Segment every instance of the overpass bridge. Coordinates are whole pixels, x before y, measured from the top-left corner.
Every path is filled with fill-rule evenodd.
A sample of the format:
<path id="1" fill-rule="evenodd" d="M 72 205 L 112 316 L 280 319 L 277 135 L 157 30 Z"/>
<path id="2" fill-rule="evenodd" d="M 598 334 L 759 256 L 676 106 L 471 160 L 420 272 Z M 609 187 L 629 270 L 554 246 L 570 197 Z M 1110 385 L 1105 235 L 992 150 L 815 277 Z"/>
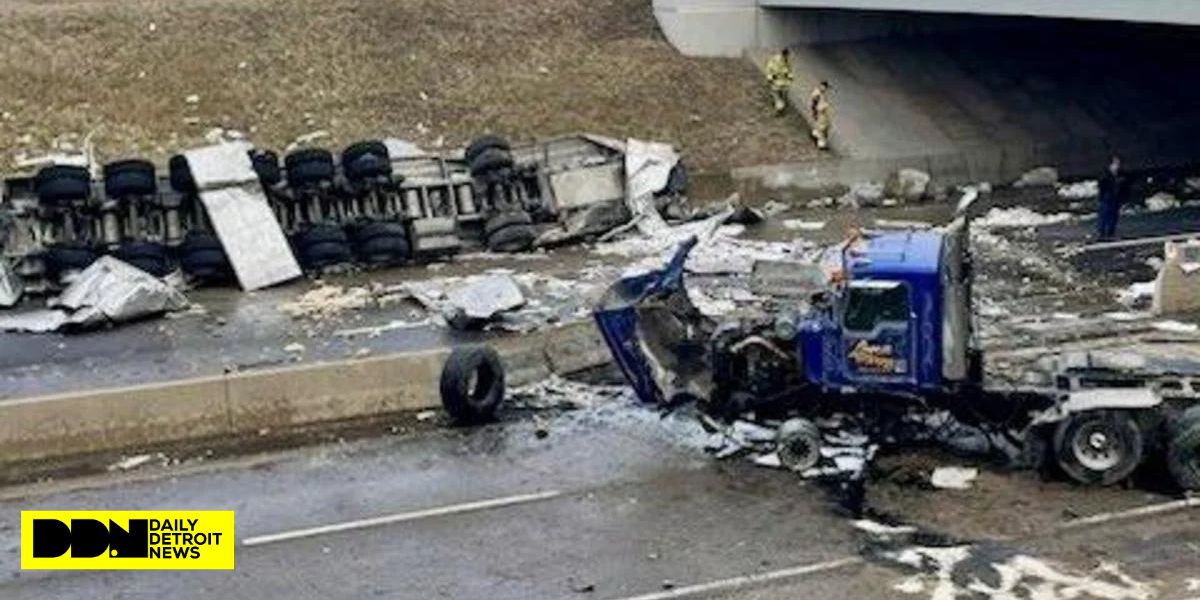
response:
<path id="1" fill-rule="evenodd" d="M 818 179 L 832 168 L 831 182 L 880 179 L 899 167 L 927 169 L 943 185 L 973 181 L 1007 182 L 1033 166 L 1055 165 L 1067 175 L 1097 176 L 1110 153 L 1120 153 L 1131 166 L 1150 168 L 1200 164 L 1200 105 L 1194 101 L 1191 80 L 1200 70 L 1200 0 L 654 0 L 654 11 L 665 36 L 686 55 L 748 57 L 761 68 L 767 53 L 790 46 L 796 79 L 792 99 L 803 115 L 809 89 L 823 79 L 834 84 L 832 146 L 837 160 L 798 165 L 791 173 L 772 168 L 762 172 L 763 179 L 778 182 Z"/>
<path id="2" fill-rule="evenodd" d="M 1014 19 L 1040 18 L 1200 26 L 1200 0 L 653 0 L 654 11 L 665 35 L 685 54 L 704 56 L 736 56 L 748 49 L 792 44 L 855 40 L 892 35 L 983 28 L 1011 25 Z"/>

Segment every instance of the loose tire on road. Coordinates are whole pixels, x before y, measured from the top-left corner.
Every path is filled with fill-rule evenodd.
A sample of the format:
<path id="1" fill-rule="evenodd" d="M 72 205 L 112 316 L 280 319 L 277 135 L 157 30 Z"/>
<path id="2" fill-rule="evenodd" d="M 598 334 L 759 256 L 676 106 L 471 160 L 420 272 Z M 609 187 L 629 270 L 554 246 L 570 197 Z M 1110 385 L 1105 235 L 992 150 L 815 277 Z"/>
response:
<path id="1" fill-rule="evenodd" d="M 777 451 L 781 462 L 784 467 L 795 472 L 802 472 L 816 467 L 820 459 L 821 435 L 819 430 L 815 424 L 806 419 L 797 418 L 788 420 L 781 425 L 777 433 Z"/>
<path id="2" fill-rule="evenodd" d="M 511 150 L 511 146 L 507 139 L 497 135 L 487 134 L 478 137 L 469 144 L 464 153 L 464 157 L 467 164 L 473 163 L 477 157 L 485 151 L 491 149 L 499 149 L 507 152 Z"/>
<path id="3" fill-rule="evenodd" d="M 454 420 L 461 424 L 477 424 L 494 420 L 495 414 L 504 398 L 505 390 L 505 375 L 503 366 L 496 351 L 487 346 L 465 346 L 454 349 L 445 363 L 440 380 L 440 392 L 443 405 Z"/>
<path id="4" fill-rule="evenodd" d="M 1185 413 L 1172 428 L 1172 434 L 1167 446 L 1167 464 L 1170 472 L 1180 487 L 1188 491 L 1200 491 L 1200 407 L 1194 407 Z"/>
<path id="5" fill-rule="evenodd" d="M 1128 478 L 1141 463 L 1144 452 L 1144 441 L 1142 432 L 1131 414 L 1123 411 L 1096 411 L 1075 413 L 1057 425 L 1053 438 L 1053 445 L 1056 462 L 1066 475 L 1080 484 L 1108 486 L 1116 484 Z"/>

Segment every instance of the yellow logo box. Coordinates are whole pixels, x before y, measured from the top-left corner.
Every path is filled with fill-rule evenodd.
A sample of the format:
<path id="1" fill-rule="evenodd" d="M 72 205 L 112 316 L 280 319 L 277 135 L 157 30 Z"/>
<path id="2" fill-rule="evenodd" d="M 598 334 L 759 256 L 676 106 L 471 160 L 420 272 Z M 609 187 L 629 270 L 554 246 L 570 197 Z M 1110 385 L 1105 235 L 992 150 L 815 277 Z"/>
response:
<path id="1" fill-rule="evenodd" d="M 234 511 L 21 511 L 21 569 L 27 570 L 234 570 Z"/>

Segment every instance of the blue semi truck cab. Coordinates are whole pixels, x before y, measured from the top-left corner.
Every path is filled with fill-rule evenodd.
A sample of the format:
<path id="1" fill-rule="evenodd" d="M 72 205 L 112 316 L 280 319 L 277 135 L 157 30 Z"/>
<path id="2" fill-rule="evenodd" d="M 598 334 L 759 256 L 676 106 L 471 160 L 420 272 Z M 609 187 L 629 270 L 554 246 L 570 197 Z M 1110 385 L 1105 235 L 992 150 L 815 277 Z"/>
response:
<path id="1" fill-rule="evenodd" d="M 797 437 L 779 440 L 781 455 L 812 457 L 821 437 L 813 423 L 833 414 L 883 421 L 916 411 L 947 411 L 963 423 L 1022 444 L 1032 466 L 1055 465 L 1077 482 L 1110 485 L 1128 478 L 1150 454 L 1161 451 L 1181 488 L 1200 489 L 1200 407 L 1195 400 L 1164 400 L 1159 379 L 1148 374 L 1087 370 L 1057 373 L 1046 387 L 990 389 L 984 382 L 983 355 L 977 346 L 972 325 L 972 263 L 969 247 L 969 218 L 961 211 L 956 221 L 936 230 L 861 233 L 826 251 L 818 284 L 801 298 L 778 303 L 763 315 L 737 315 L 719 322 L 704 315 L 690 301 L 684 279 L 686 259 L 698 242 L 689 239 L 661 270 L 620 280 L 612 286 L 595 311 L 595 320 L 617 364 L 641 400 L 668 408 L 693 403 L 711 417 L 730 421 L 748 416 L 784 424 L 780 431 Z M 785 453 L 782 448 L 795 442 L 806 447 Z"/>
<path id="2" fill-rule="evenodd" d="M 943 230 L 863 233 L 829 250 L 824 284 L 808 301 L 784 308 L 765 321 L 717 323 L 703 316 L 688 301 L 683 265 L 697 242 L 689 239 L 661 271 L 619 281 L 609 292 L 595 314 L 599 328 L 623 371 L 644 401 L 668 405 L 693 399 L 738 410 L 830 394 L 863 393 L 908 395 L 957 393 L 967 386 L 978 385 L 981 368 L 971 347 L 970 294 L 970 262 L 967 252 L 965 221 L 960 220 Z"/>

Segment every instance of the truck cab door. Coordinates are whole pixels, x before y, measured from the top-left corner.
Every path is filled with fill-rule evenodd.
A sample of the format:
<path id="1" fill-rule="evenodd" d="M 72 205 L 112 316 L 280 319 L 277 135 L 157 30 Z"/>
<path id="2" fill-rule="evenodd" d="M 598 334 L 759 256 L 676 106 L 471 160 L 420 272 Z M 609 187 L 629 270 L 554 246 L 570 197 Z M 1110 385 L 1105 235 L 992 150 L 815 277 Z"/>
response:
<path id="1" fill-rule="evenodd" d="M 840 361 L 843 379 L 849 384 L 915 383 L 915 360 L 913 296 L 911 286 L 904 281 L 867 280 L 850 282 L 845 289 L 840 314 Z"/>

